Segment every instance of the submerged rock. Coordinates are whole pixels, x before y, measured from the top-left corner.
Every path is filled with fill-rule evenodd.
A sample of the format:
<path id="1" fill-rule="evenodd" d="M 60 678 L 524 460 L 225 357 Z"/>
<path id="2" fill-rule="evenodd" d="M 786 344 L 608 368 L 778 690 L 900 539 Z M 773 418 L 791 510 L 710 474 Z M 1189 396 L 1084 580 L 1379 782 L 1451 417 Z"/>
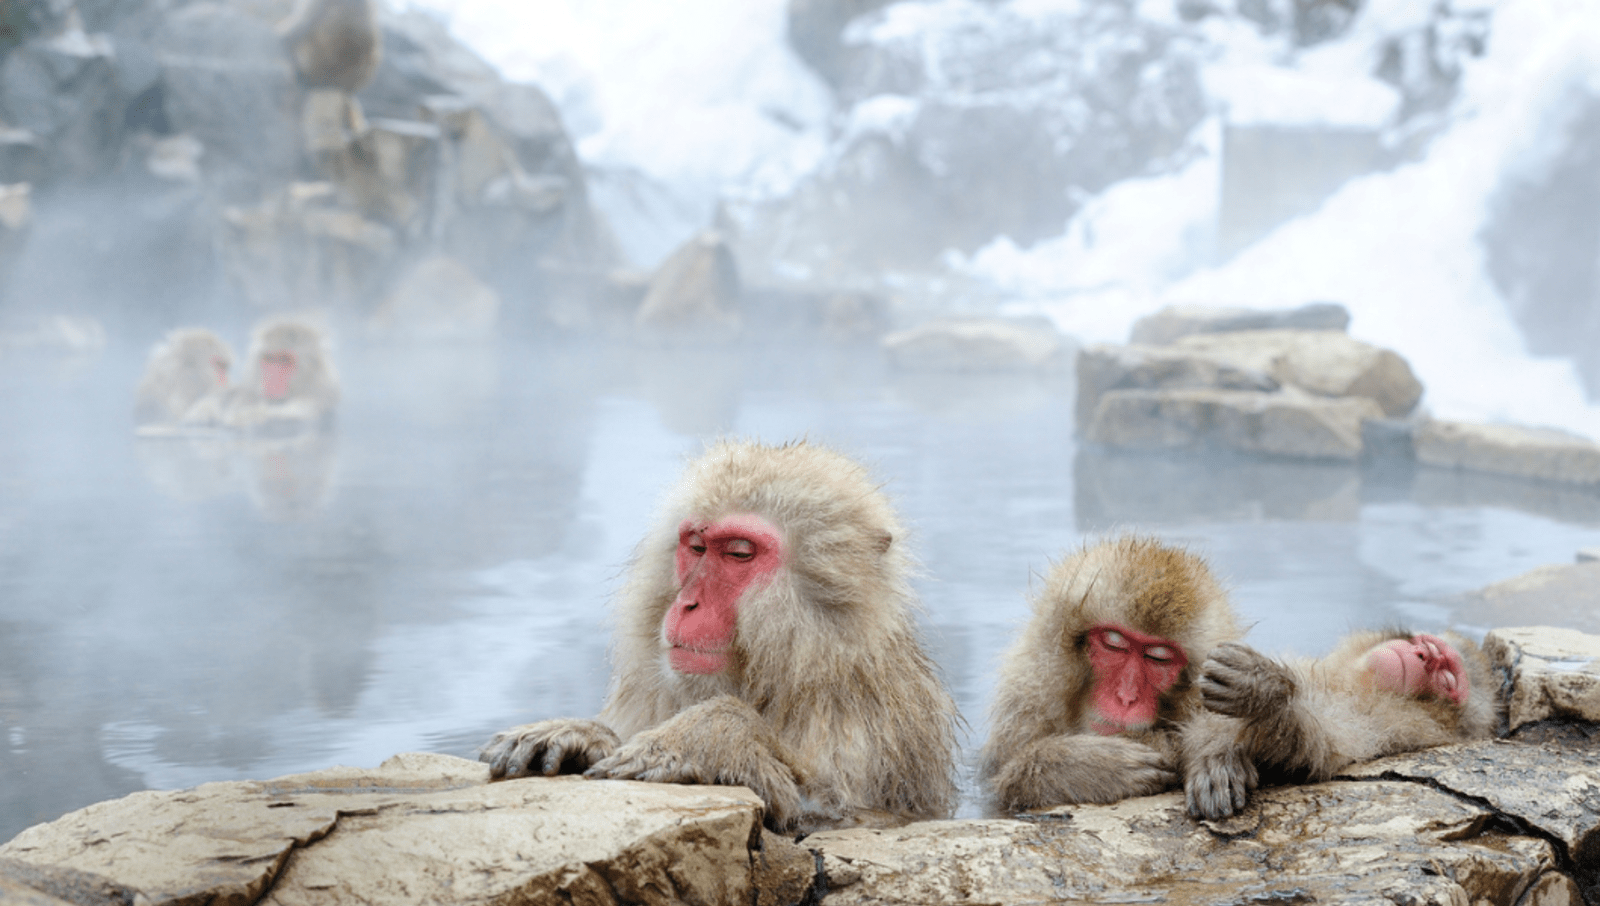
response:
<path id="1" fill-rule="evenodd" d="M 891 363 L 900 369 L 912 371 L 991 372 L 1041 371 L 1059 367 L 1065 358 L 1069 346 L 1049 322 L 1026 322 L 992 318 L 951 318 L 933 321 L 886 336 L 880 343 Z"/>
<path id="2" fill-rule="evenodd" d="M 1600 484 L 1600 445 L 1580 436 L 1554 429 L 1507 425 L 1487 425 L 1435 420 L 1429 420 L 1418 426 L 1413 439 L 1417 461 L 1426 465 L 1506 474 L 1553 481 L 1592 485 Z"/>

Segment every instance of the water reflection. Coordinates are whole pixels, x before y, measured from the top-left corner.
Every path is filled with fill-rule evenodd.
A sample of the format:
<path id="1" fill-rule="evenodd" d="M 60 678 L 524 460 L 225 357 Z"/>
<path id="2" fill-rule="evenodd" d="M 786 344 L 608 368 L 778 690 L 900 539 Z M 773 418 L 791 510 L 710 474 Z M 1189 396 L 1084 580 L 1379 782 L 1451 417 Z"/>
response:
<path id="1" fill-rule="evenodd" d="M 399 750 L 469 751 L 502 726 L 547 716 L 593 714 L 605 692 L 608 600 L 663 488 L 704 437 L 720 432 L 777 440 L 806 435 L 868 460 L 913 527 L 929 641 L 980 743 L 996 659 L 1023 618 L 1030 580 L 1085 535 L 1130 527 L 1190 545 L 1214 562 L 1263 647 L 1318 653 L 1350 626 L 1405 619 L 1427 629 L 1484 627 L 1454 596 L 1600 543 L 1600 501 L 1569 490 L 1427 472 L 1389 474 L 1348 466 L 1111 456 L 1076 448 L 1068 376 L 929 381 L 888 372 L 872 351 L 774 344 L 746 350 L 626 349 L 561 342 L 545 346 L 351 346 L 338 351 L 347 394 L 334 436 L 296 446 L 254 446 L 230 440 L 135 442 L 129 409 L 143 354 L 126 350 L 70 373 L 14 357 L 0 363 L 0 838 L 90 802 L 138 789 L 287 773 L 341 763 L 372 765 Z"/>

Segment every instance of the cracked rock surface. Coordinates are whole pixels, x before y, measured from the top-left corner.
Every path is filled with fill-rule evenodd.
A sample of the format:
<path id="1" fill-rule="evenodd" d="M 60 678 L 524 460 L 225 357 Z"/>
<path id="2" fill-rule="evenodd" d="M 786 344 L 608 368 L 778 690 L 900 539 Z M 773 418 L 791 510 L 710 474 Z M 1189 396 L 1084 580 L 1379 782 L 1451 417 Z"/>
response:
<path id="1" fill-rule="evenodd" d="M 215 783 L 176 792 L 143 792 L 97 804 L 27 830 L 0 848 L 0 905 L 55 904 L 585 903 L 604 904 L 1004 904 L 1056 902 L 1153 902 L 1173 904 L 1507 904 L 1511 906 L 1600 906 L 1600 727 L 1569 709 L 1517 725 L 1509 737 L 1397 756 L 1354 767 L 1330 783 L 1262 788 L 1240 816 L 1208 823 L 1188 819 L 1178 791 L 1104 806 L 1063 807 L 1013 818 L 922 822 L 899 828 L 827 831 L 793 841 L 762 830 L 760 801 L 746 789 L 543 777 L 489 784 L 485 765 L 444 755 L 399 754 L 376 769 L 339 768 L 263 781 Z M 1600 654 L 1600 637 L 1534 628 L 1493 631 L 1484 642 L 1514 696 L 1552 684 L 1562 690 Z"/>

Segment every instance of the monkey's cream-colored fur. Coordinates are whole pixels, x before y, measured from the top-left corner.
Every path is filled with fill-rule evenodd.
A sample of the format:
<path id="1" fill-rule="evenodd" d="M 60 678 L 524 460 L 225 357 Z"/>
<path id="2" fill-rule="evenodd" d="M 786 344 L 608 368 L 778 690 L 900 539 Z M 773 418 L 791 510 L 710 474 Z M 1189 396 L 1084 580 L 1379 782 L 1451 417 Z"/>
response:
<path id="1" fill-rule="evenodd" d="M 1490 736 L 1497 723 L 1498 694 L 1492 671 L 1477 645 L 1453 632 L 1440 634 L 1461 656 L 1469 681 L 1469 695 L 1462 706 L 1432 695 L 1418 696 L 1372 688 L 1361 659 L 1375 646 L 1394 639 L 1411 639 L 1409 630 L 1363 631 L 1347 636 L 1327 657 L 1278 662 L 1238 643 L 1214 651 L 1200 682 L 1209 711 L 1189 724 L 1184 735 L 1185 785 L 1189 812 L 1196 817 L 1221 819 L 1244 807 L 1263 767 L 1282 779 L 1314 782 L 1327 780 L 1349 765 L 1381 756 Z"/>
<path id="2" fill-rule="evenodd" d="M 152 351 L 144 373 L 135 393 L 135 421 L 140 427 L 157 428 L 174 426 L 182 422 L 196 403 L 208 395 L 220 392 L 215 362 L 220 361 L 226 370 L 235 361 L 232 349 L 217 334 L 202 328 L 183 328 L 171 331 Z"/>
<path id="3" fill-rule="evenodd" d="M 1033 616 L 1005 657 L 992 712 L 992 726 L 979 771 L 993 793 L 992 807 L 1005 813 L 1069 803 L 1106 802 L 1153 793 L 1177 782 L 1179 726 L 1202 708 L 1192 683 L 1209 650 L 1240 635 L 1227 597 L 1201 558 L 1150 538 L 1127 536 L 1088 545 L 1051 569 L 1032 602 Z M 1188 657 L 1187 667 L 1162 698 L 1158 719 L 1151 728 L 1112 736 L 1097 736 L 1091 727 L 1090 695 L 1094 680 L 1085 644 L 1088 629 L 1110 622 L 1177 642 Z"/>
<path id="4" fill-rule="evenodd" d="M 805 442 L 774 446 L 724 440 L 690 464 L 639 548 L 619 599 L 613 682 L 598 721 L 552 720 L 517 727 L 498 735 L 481 753 L 495 777 L 586 770 L 590 777 L 750 785 L 768 805 L 768 822 L 778 828 L 800 829 L 948 816 L 954 805 L 955 707 L 918 638 L 905 532 L 888 501 L 860 465 L 829 449 Z M 676 674 L 668 664 L 662 621 L 678 592 L 674 563 L 680 522 L 690 516 L 710 521 L 741 512 L 759 514 L 780 529 L 786 562 L 765 586 L 751 590 L 740 603 L 729 667 L 719 675 Z"/>

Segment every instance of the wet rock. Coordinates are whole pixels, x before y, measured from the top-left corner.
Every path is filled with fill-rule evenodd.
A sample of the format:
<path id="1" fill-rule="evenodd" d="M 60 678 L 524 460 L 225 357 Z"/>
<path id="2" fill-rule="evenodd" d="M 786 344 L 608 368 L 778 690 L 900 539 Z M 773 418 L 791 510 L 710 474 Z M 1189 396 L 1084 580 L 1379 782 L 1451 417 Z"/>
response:
<path id="1" fill-rule="evenodd" d="M 1321 396 L 1371 399 L 1377 403 L 1385 416 L 1393 418 L 1410 414 L 1424 391 L 1405 360 L 1396 353 L 1349 337 L 1339 330 L 1258 330 L 1223 333 L 1194 334 L 1174 341 L 1172 349 L 1210 356 L 1240 368 L 1267 373 L 1281 384 L 1294 386 Z"/>
<path id="2" fill-rule="evenodd" d="M 339 309 L 351 307 L 372 296 L 392 266 L 400 246 L 393 230 L 338 205 L 334 187 L 327 183 L 293 183 L 255 205 L 232 207 L 224 211 L 223 260 L 229 278 L 238 292 L 261 311 L 322 307 Z"/>
<path id="3" fill-rule="evenodd" d="M 1077 383 L 1076 422 L 1081 426 L 1089 424 L 1102 397 L 1111 390 L 1203 388 L 1270 392 L 1279 389 L 1279 382 L 1264 371 L 1239 366 L 1224 358 L 1201 353 L 1152 346 L 1096 344 L 1082 349 L 1077 358 Z"/>
<path id="4" fill-rule="evenodd" d="M 635 317 L 635 325 L 649 336 L 695 341 L 719 341 L 734 338 L 741 331 L 744 321 L 740 305 L 741 286 L 736 264 L 724 236 L 713 231 L 704 231 L 683 245 L 658 268 Z"/>
<path id="5" fill-rule="evenodd" d="M 136 902 L 136 891 L 90 873 L 67 868 L 33 865 L 26 862 L 0 858 L 0 902 L 10 906 L 64 906 L 68 904 L 100 906 L 127 906 Z"/>
<path id="6" fill-rule="evenodd" d="M 501 305 L 499 294 L 480 280 L 460 262 L 446 256 L 433 256 L 413 265 L 369 318 L 369 326 L 375 334 L 399 338 L 431 340 L 485 340 L 492 337 Z"/>
<path id="7" fill-rule="evenodd" d="M 1495 664 L 1508 672 L 1513 689 L 1508 706 L 1509 727 L 1513 731 L 1526 724 L 1549 719 L 1573 720 L 1600 723 L 1600 637 L 1556 626 L 1492 630 L 1485 638 L 1485 652 Z M 1581 572 L 1581 581 L 1600 582 L 1600 566 L 1546 568 Z M 1596 803 L 1600 805 L 1600 766 L 1591 785 L 1595 786 Z"/>
<path id="8" fill-rule="evenodd" d="M 1017 321 L 993 318 L 937 319 L 887 336 L 880 342 L 891 363 L 898 368 L 909 371 L 982 372 L 1042 371 L 1060 367 L 1066 358 L 1068 344 L 1049 322 Z"/>
<path id="9" fill-rule="evenodd" d="M 1362 454 L 1362 422 L 1382 415 L 1377 403 L 1363 397 L 1335 399 L 1316 396 L 1291 388 L 1273 393 L 1192 388 L 1163 390 L 1114 390 L 1102 396 L 1083 435 L 1088 442 L 1114 448 L 1136 450 L 1220 450 L 1308 459 L 1355 460 Z"/>
<path id="10" fill-rule="evenodd" d="M 1347 770 L 1348 777 L 1416 780 L 1489 805 L 1497 814 L 1515 819 L 1560 842 L 1579 872 L 1578 883 L 1588 888 L 1600 881 L 1600 738 L 1582 742 L 1545 740 L 1535 744 L 1511 740 L 1489 740 L 1463 745 L 1445 747 L 1381 759 Z M 1498 659 L 1510 651 L 1503 634 L 1537 637 L 1553 630 L 1534 628 L 1490 632 L 1490 655 Z M 1600 637 L 1581 635 L 1589 653 L 1600 655 Z"/>
<path id="11" fill-rule="evenodd" d="M 1600 446 L 1586 438 L 1560 430 L 1509 425 L 1485 425 L 1429 419 L 1418 427 L 1414 439 L 1417 462 L 1427 465 L 1514 475 L 1551 481 L 1590 485 L 1600 484 Z"/>
<path id="12" fill-rule="evenodd" d="M 447 755 L 398 755 L 374 770 L 339 768 L 259 782 L 214 783 L 175 793 L 144 792 L 79 810 L 51 823 L 28 829 L 0 848 L 0 859 L 41 867 L 60 866 L 95 873 L 154 902 L 256 902 L 286 904 L 361 902 L 592 902 L 748 904 L 752 901 L 752 843 L 760 839 L 760 801 L 745 789 L 556 778 L 487 784 L 487 766 Z"/>
<path id="13" fill-rule="evenodd" d="M 1576 554 L 1575 558 L 1578 563 L 1595 562 L 1600 560 L 1600 547 L 1588 547 L 1580 549 Z"/>
<path id="14" fill-rule="evenodd" d="M 1203 903 L 1228 902 L 1378 902 L 1445 903 L 1486 900 L 1509 903 L 1558 862 L 1552 846 L 1542 839 L 1507 834 L 1494 828 L 1490 809 L 1418 784 L 1395 782 L 1344 783 L 1262 790 L 1244 815 L 1225 822 L 1198 823 L 1185 816 L 1181 794 L 1171 793 L 1113 804 L 1049 810 L 1018 820 L 924 822 L 896 830 L 823 832 L 806 838 L 805 844 L 822 852 L 827 906 L 886 903 L 1012 904 L 1061 901 Z"/>
<path id="15" fill-rule="evenodd" d="M 348 92 L 357 92 L 370 82 L 381 58 L 382 44 L 374 0 L 301 0 L 293 14 L 280 25 L 278 30 L 289 50 L 301 82 L 314 88 L 338 88 Z"/>
<path id="16" fill-rule="evenodd" d="M 1295 308 L 1279 309 L 1257 309 L 1223 306 L 1172 305 L 1136 320 L 1130 331 L 1129 344 L 1163 345 L 1192 334 L 1285 329 L 1346 331 L 1350 319 L 1348 310 L 1336 302 L 1313 302 Z"/>

